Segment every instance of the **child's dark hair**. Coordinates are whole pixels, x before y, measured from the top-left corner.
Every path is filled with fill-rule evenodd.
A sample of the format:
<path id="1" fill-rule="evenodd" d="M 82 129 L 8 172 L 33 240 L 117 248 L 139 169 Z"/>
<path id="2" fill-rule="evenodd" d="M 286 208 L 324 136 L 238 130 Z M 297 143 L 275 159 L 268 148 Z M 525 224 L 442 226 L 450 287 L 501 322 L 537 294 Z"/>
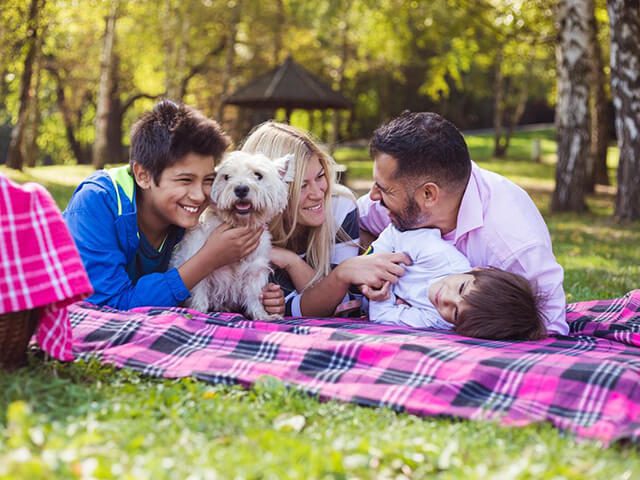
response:
<path id="1" fill-rule="evenodd" d="M 131 134 L 130 165 L 137 163 L 144 167 L 152 176 L 157 186 L 163 171 L 190 153 L 213 156 L 215 160 L 220 158 L 231 142 L 228 137 L 217 122 L 208 118 L 194 108 L 168 100 L 164 100 L 156 104 L 152 110 L 143 114 L 133 125 Z"/>
<path id="2" fill-rule="evenodd" d="M 544 318 L 540 311 L 541 300 L 528 280 L 520 275 L 494 268 L 483 268 L 467 272 L 474 277 L 474 288 L 464 297 L 465 307 L 459 314 L 457 323 L 454 328 L 457 333 L 465 336 L 501 340 L 536 340 L 545 338 L 547 334 Z"/>

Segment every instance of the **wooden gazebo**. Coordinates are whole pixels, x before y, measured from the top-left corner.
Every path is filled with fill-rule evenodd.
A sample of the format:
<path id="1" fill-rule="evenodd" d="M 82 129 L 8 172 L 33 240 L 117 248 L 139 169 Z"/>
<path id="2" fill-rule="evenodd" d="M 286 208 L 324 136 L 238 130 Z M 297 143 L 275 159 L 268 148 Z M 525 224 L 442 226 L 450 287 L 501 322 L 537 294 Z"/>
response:
<path id="1" fill-rule="evenodd" d="M 351 109 L 352 102 L 293 60 L 290 55 L 282 64 L 268 72 L 258 77 L 225 99 L 223 103 L 242 107 L 265 110 L 281 108 L 285 109 L 287 122 L 290 118 L 291 111 L 295 109 L 315 110 L 338 109 Z"/>

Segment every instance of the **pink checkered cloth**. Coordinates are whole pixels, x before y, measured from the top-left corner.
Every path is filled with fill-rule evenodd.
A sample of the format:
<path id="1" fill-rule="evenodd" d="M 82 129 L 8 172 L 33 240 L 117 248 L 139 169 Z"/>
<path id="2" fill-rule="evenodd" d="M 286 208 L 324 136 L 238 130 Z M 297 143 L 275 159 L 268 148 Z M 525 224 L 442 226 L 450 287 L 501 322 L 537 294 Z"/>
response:
<path id="1" fill-rule="evenodd" d="M 93 291 L 79 255 L 60 213 L 52 197 L 42 186 L 33 183 L 18 186 L 0 173 L 0 315 L 17 311 L 37 309 L 40 315 L 36 338 L 42 349 L 53 357 L 64 361 L 73 360 L 72 347 L 72 332 L 66 306 L 82 299 Z"/>

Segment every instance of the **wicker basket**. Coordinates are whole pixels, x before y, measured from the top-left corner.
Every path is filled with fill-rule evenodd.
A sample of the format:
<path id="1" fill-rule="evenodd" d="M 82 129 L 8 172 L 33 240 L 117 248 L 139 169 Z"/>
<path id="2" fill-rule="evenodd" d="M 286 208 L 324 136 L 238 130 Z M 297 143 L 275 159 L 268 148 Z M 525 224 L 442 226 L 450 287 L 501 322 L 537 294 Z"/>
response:
<path id="1" fill-rule="evenodd" d="M 24 366 L 27 362 L 27 347 L 30 339 L 34 332 L 38 322 L 37 317 L 32 310 L 28 310 L 0 315 L 0 368 L 9 370 Z"/>

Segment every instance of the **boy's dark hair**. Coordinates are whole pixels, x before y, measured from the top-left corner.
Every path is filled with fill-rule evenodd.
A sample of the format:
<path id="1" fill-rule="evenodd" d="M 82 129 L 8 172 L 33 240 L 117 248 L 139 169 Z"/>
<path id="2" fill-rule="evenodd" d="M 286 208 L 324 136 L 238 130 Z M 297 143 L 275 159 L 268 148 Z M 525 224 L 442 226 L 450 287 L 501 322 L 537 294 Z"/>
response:
<path id="1" fill-rule="evenodd" d="M 131 135 L 130 162 L 132 168 L 134 162 L 139 164 L 149 171 L 157 185 L 163 171 L 189 153 L 212 156 L 216 159 L 220 158 L 231 142 L 217 122 L 208 118 L 194 108 L 168 100 L 163 100 L 156 104 L 152 110 L 145 113 L 136 121 L 132 128 Z"/>
<path id="2" fill-rule="evenodd" d="M 428 112 L 413 112 L 405 111 L 399 116 L 375 130 L 370 143 L 370 154 L 372 158 L 381 153 L 389 155 L 397 160 L 396 177 L 424 179 L 426 177 L 430 180 L 443 186 L 455 188 L 465 188 L 471 172 L 471 162 L 467 145 L 460 131 L 450 122 L 436 113 Z"/>
<path id="3" fill-rule="evenodd" d="M 544 318 L 539 309 L 540 299 L 536 294 L 529 281 L 520 275 L 494 268 L 483 268 L 467 272 L 474 276 L 474 288 L 464 298 L 466 306 L 460 312 L 457 323 L 453 329 L 458 333 L 465 336 L 500 340 L 536 340 L 545 338 L 547 334 Z"/>

